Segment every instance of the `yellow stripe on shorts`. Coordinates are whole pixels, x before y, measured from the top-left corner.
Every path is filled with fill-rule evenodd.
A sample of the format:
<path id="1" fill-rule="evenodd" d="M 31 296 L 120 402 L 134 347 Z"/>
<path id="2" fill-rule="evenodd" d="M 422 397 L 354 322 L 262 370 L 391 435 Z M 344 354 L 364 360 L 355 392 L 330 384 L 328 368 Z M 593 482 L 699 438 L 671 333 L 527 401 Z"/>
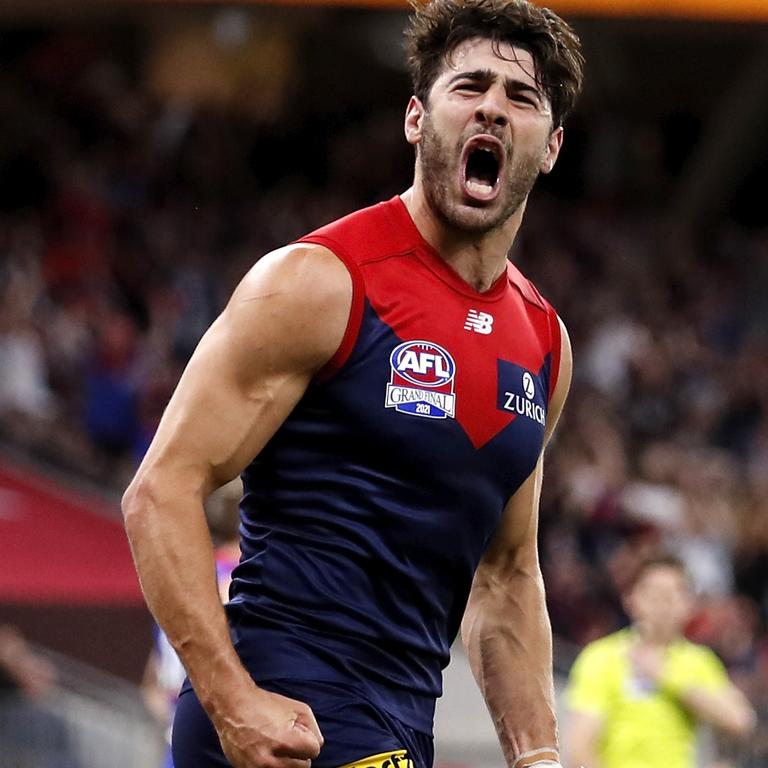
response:
<path id="1" fill-rule="evenodd" d="M 414 768 L 413 762 L 409 756 L 406 749 L 392 751 L 376 754 L 359 759 L 339 767 L 340 768 Z"/>

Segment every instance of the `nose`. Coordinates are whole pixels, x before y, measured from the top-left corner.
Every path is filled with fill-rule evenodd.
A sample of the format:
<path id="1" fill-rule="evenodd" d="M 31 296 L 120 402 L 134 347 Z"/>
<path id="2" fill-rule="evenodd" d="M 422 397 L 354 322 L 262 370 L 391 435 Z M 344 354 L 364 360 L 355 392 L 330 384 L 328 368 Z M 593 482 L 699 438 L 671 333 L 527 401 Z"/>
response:
<path id="1" fill-rule="evenodd" d="M 484 92 L 482 100 L 478 103 L 475 112 L 475 119 L 479 122 L 485 125 L 495 125 L 503 127 L 507 125 L 508 119 L 506 111 L 507 105 L 507 98 L 506 93 L 503 88 L 498 85 L 493 85 Z"/>

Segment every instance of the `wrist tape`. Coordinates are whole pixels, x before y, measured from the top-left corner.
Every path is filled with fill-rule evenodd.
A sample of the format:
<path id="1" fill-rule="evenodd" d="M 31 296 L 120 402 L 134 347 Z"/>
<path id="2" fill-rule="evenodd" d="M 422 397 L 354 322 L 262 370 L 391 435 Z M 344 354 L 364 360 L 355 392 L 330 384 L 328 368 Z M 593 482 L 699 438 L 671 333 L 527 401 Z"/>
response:
<path id="1" fill-rule="evenodd" d="M 558 750 L 552 747 L 546 747 L 527 751 L 517 756 L 513 764 L 512 768 L 532 768 L 537 765 L 540 768 L 549 768 L 560 765 L 559 760 L 560 758 Z"/>

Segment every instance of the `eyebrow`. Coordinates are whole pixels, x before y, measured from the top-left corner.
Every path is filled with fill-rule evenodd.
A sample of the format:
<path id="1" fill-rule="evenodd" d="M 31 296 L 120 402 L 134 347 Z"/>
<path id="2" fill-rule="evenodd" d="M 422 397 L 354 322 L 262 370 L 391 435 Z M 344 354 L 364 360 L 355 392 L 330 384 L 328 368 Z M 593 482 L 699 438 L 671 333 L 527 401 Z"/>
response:
<path id="1" fill-rule="evenodd" d="M 448 83 L 449 86 L 460 80 L 469 80 L 477 82 L 491 82 L 497 79 L 498 75 L 490 69 L 481 69 L 477 70 L 459 73 L 451 78 Z M 543 101 L 543 94 L 538 88 L 523 81 L 514 78 L 506 77 L 504 79 L 505 90 L 509 93 L 527 92 L 533 94 L 538 100 Z"/>

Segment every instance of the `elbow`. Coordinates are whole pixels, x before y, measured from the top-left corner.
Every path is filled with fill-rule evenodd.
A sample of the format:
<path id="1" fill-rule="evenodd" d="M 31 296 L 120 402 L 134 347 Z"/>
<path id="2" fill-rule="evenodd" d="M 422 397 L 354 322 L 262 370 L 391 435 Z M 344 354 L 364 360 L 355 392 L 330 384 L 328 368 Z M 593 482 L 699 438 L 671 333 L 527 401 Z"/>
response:
<path id="1" fill-rule="evenodd" d="M 162 486 L 162 482 L 156 478 L 152 472 L 144 472 L 140 470 L 126 490 L 121 499 L 121 509 L 126 531 L 130 540 L 144 526 L 154 510 L 160 505 L 159 490 Z"/>
<path id="2" fill-rule="evenodd" d="M 723 706 L 718 709 L 718 717 L 714 717 L 709 723 L 726 736 L 739 741 L 746 741 L 754 734 L 758 724 L 756 713 L 748 701 L 741 695 L 730 697 L 727 703 L 723 701 Z"/>
<path id="3" fill-rule="evenodd" d="M 199 507 L 201 512 L 204 495 L 205 481 L 201 473 L 194 471 L 182 471 L 176 466 L 163 461 L 155 462 L 148 465 L 142 465 L 123 495 L 121 502 L 121 509 L 126 531 L 131 541 L 147 528 L 154 528 L 162 513 L 163 518 L 183 515 L 191 509 Z"/>
<path id="4" fill-rule="evenodd" d="M 139 482 L 137 477 L 134 478 L 124 492 L 122 496 L 120 505 L 124 520 L 128 520 L 129 516 L 133 514 L 137 505 L 139 490 Z"/>
<path id="5" fill-rule="evenodd" d="M 477 613 L 471 597 L 465 609 L 464 615 L 460 625 L 460 638 L 465 649 L 469 652 L 474 633 L 475 623 L 477 617 Z"/>
<path id="6" fill-rule="evenodd" d="M 481 635 L 485 636 L 494 633 L 499 619 L 505 614 L 503 607 L 498 605 L 499 598 L 504 596 L 500 590 L 494 589 L 494 585 L 483 578 L 481 574 L 476 574 L 460 626 L 460 637 L 465 648 L 470 651 L 472 646 L 478 642 Z"/>
<path id="7" fill-rule="evenodd" d="M 131 531 L 136 527 L 139 520 L 143 517 L 143 513 L 147 506 L 148 499 L 151 495 L 147 482 L 142 479 L 137 475 L 130 484 L 124 493 L 121 500 L 121 509 L 126 530 L 130 538 Z"/>

